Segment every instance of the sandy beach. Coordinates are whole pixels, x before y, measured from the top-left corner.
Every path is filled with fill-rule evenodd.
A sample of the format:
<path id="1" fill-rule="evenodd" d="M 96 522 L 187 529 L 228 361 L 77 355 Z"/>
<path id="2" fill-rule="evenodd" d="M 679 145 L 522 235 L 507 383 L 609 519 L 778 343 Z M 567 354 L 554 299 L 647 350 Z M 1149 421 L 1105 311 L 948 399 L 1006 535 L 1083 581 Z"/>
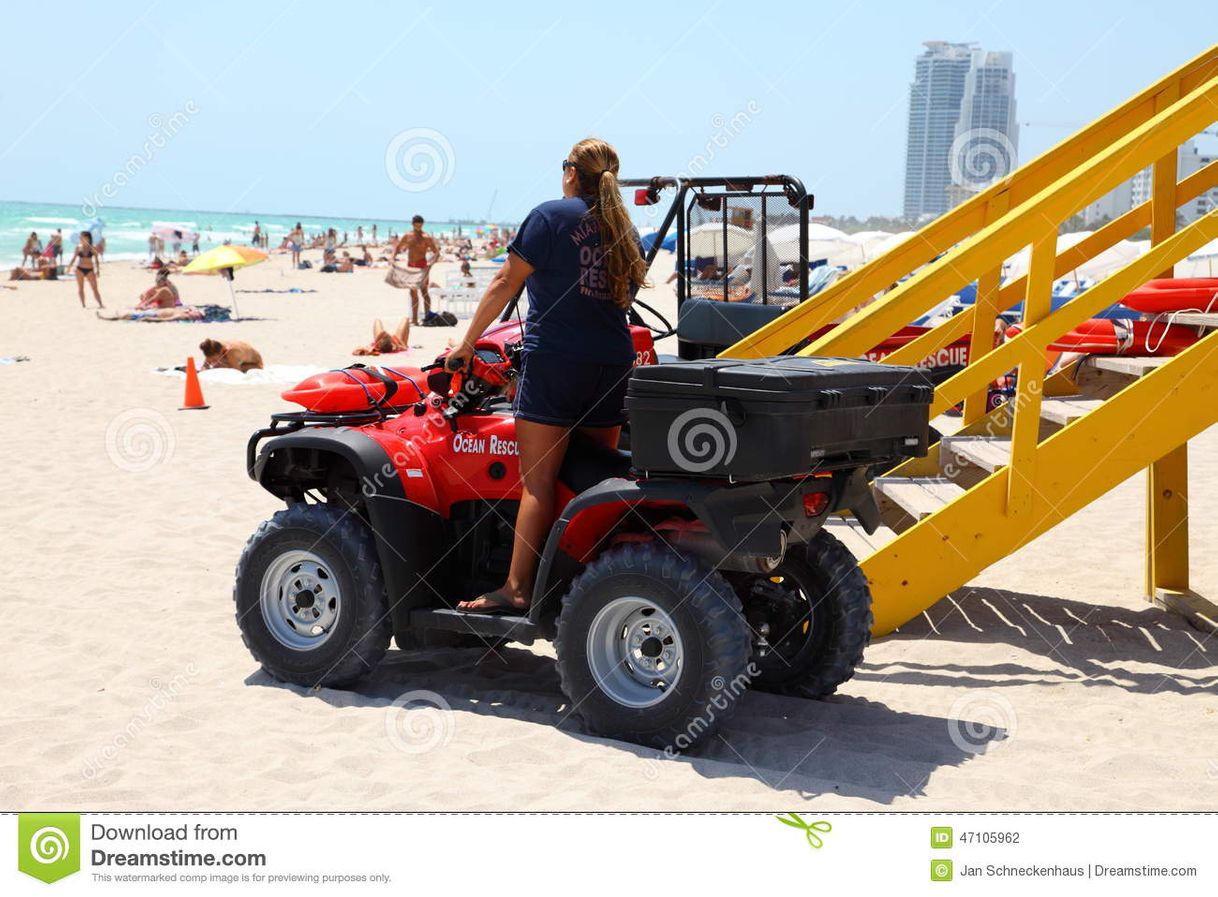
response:
<path id="1" fill-rule="evenodd" d="M 104 322 L 79 306 L 74 281 L 26 283 L 0 291 L 0 357 L 29 356 L 28 362 L 0 365 L 0 413 L 6 481 L 0 519 L 8 575 L 3 602 L 9 635 L 0 666 L 8 691 L 0 718 L 0 805 L 17 810 L 847 810 L 1212 810 L 1218 785 L 1218 641 L 1142 600 L 1143 476 L 1139 475 L 870 649 L 855 678 L 824 703 L 751 693 L 718 738 L 696 755 L 668 761 L 643 748 L 584 735 L 560 691 L 549 645 L 390 654 L 369 680 L 351 692 L 280 685 L 261 671 L 243 646 L 233 616 L 232 571 L 245 540 L 280 505 L 244 475 L 246 437 L 284 405 L 279 384 L 232 385 L 203 378 L 209 410 L 180 412 L 183 380 L 153 370 L 182 363 L 205 337 L 245 339 L 260 350 L 269 366 L 337 367 L 354 362 L 350 348 L 367 341 L 374 317 L 391 326 L 407 311 L 408 294 L 385 286 L 382 270 L 330 276 L 317 271 L 319 252 L 310 252 L 314 270 L 292 272 L 283 256 L 237 274 L 238 290 L 313 290 L 317 292 L 238 294 L 244 321 L 215 324 Z M 1218 581 L 1218 431 L 1193 441 L 1191 513 L 1194 588 L 1212 597 Z M 153 278 L 130 262 L 104 266 L 100 285 L 109 308 L 131 304 Z M 427 363 L 463 328 L 414 329 L 404 363 Z M 227 288 L 216 278 L 177 277 L 186 302 L 228 304 Z M 394 701 L 419 689 L 436 693 L 452 712 L 401 711 Z M 642 298 L 672 311 L 672 289 L 659 286 Z"/>

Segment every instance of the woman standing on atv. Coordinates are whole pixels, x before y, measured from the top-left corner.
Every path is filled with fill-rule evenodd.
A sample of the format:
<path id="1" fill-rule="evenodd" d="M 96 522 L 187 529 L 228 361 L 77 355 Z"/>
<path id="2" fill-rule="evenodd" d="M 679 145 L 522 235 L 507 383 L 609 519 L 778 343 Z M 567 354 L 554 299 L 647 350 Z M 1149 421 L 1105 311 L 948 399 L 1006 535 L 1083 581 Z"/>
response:
<path id="1" fill-rule="evenodd" d="M 622 200 L 618 183 L 619 159 L 612 146 L 596 137 L 578 142 L 562 162 L 562 199 L 542 203 L 529 213 L 508 248 L 508 257 L 483 296 L 462 343 L 449 354 L 449 365 L 467 364 L 477 340 L 526 284 L 530 303 L 524 331 L 522 365 L 515 410 L 522 488 L 511 563 L 506 583 L 501 588 L 458 605 L 460 610 L 489 612 L 527 609 L 544 540 L 552 522 L 556 481 L 572 430 L 577 429 L 608 446 L 616 447 L 624 417 L 624 397 L 635 354 L 625 314 L 647 273 L 638 239 Z"/>

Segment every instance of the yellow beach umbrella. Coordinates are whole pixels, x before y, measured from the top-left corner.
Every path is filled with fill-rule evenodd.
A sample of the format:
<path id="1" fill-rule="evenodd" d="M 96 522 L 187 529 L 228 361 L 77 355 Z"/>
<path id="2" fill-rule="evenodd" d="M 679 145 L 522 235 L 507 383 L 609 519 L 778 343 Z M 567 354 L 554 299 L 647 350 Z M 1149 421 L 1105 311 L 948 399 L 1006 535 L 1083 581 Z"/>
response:
<path id="1" fill-rule="evenodd" d="M 269 257 L 267 253 L 249 247 L 229 245 L 221 245 L 202 253 L 190 262 L 183 270 L 183 274 L 218 274 L 224 277 L 229 285 L 233 317 L 237 321 L 239 317 L 233 284 L 233 273 L 235 269 L 261 263 Z"/>

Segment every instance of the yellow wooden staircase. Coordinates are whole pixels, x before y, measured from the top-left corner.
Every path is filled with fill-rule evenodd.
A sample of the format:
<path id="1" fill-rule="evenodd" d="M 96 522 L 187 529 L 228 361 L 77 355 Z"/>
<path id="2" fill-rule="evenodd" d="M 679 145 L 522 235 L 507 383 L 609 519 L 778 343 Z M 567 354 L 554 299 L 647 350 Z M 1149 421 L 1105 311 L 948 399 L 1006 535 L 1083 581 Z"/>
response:
<path id="1" fill-rule="evenodd" d="M 1147 469 L 1147 595 L 1212 627 L 1214 606 L 1188 591 L 1187 441 L 1218 420 L 1218 316 L 1193 316 L 1203 338 L 1176 358 L 1093 358 L 1046 378 L 1046 349 L 1052 341 L 1153 277 L 1171 276 L 1173 265 L 1218 236 L 1218 210 L 1177 230 L 1177 207 L 1218 185 L 1218 161 L 1178 182 L 1177 147 L 1218 120 L 1218 49 L 1216 45 L 1054 148 L 931 223 L 883 256 L 850 274 L 723 353 L 730 357 L 756 357 L 784 352 L 827 323 L 841 324 L 800 351 L 805 355 L 860 355 L 971 282 L 978 284 L 976 304 L 884 359 L 891 364 L 916 364 L 968 333 L 973 346 L 967 367 L 937 387 L 932 415 L 963 403 L 963 429 L 935 446 L 927 458 L 908 461 L 875 482 L 887 522 L 899 535 L 861 560 L 873 592 L 877 635 L 891 630 L 1142 469 Z M 1056 245 L 1060 224 L 1147 166 L 1152 169 L 1152 198 L 1061 252 Z M 1050 310 L 1053 281 L 1149 224 L 1152 249 L 1054 312 Z M 1015 368 L 1018 372 L 1016 393 L 1008 405 L 986 413 L 987 385 Z M 1023 332 L 992 348 L 997 315 L 1022 301 Z M 1028 275 L 1002 284 L 1003 263 L 1030 245 Z"/>

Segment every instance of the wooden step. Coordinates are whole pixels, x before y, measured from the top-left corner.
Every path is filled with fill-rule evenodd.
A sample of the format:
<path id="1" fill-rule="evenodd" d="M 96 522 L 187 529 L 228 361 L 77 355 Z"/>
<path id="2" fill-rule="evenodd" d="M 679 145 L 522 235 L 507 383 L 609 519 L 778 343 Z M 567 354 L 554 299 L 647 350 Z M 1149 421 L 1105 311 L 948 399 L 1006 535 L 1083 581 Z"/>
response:
<path id="1" fill-rule="evenodd" d="M 1054 423 L 1064 426 L 1078 419 L 1103 404 L 1103 400 L 1078 396 L 1068 396 L 1053 398 L 1043 398 L 1041 404 L 1041 417 Z"/>
<path id="2" fill-rule="evenodd" d="M 829 517 L 825 524 L 825 530 L 837 538 L 859 560 L 870 556 L 896 538 L 897 532 L 886 526 L 881 526 L 872 534 L 868 534 L 854 518 Z"/>
<path id="3" fill-rule="evenodd" d="M 955 458 L 964 463 L 992 472 L 1008 464 L 1010 456 L 1010 438 L 974 437 L 944 437 L 941 444 L 940 457 Z"/>
<path id="4" fill-rule="evenodd" d="M 873 480 L 876 489 L 916 520 L 920 520 L 938 510 L 965 492 L 963 488 L 950 480 L 940 477 L 880 477 Z"/>
<path id="5" fill-rule="evenodd" d="M 1087 360 L 1098 370 L 1120 374 L 1131 377 L 1141 377 L 1173 359 L 1169 357 L 1114 356 L 1094 356 Z"/>

